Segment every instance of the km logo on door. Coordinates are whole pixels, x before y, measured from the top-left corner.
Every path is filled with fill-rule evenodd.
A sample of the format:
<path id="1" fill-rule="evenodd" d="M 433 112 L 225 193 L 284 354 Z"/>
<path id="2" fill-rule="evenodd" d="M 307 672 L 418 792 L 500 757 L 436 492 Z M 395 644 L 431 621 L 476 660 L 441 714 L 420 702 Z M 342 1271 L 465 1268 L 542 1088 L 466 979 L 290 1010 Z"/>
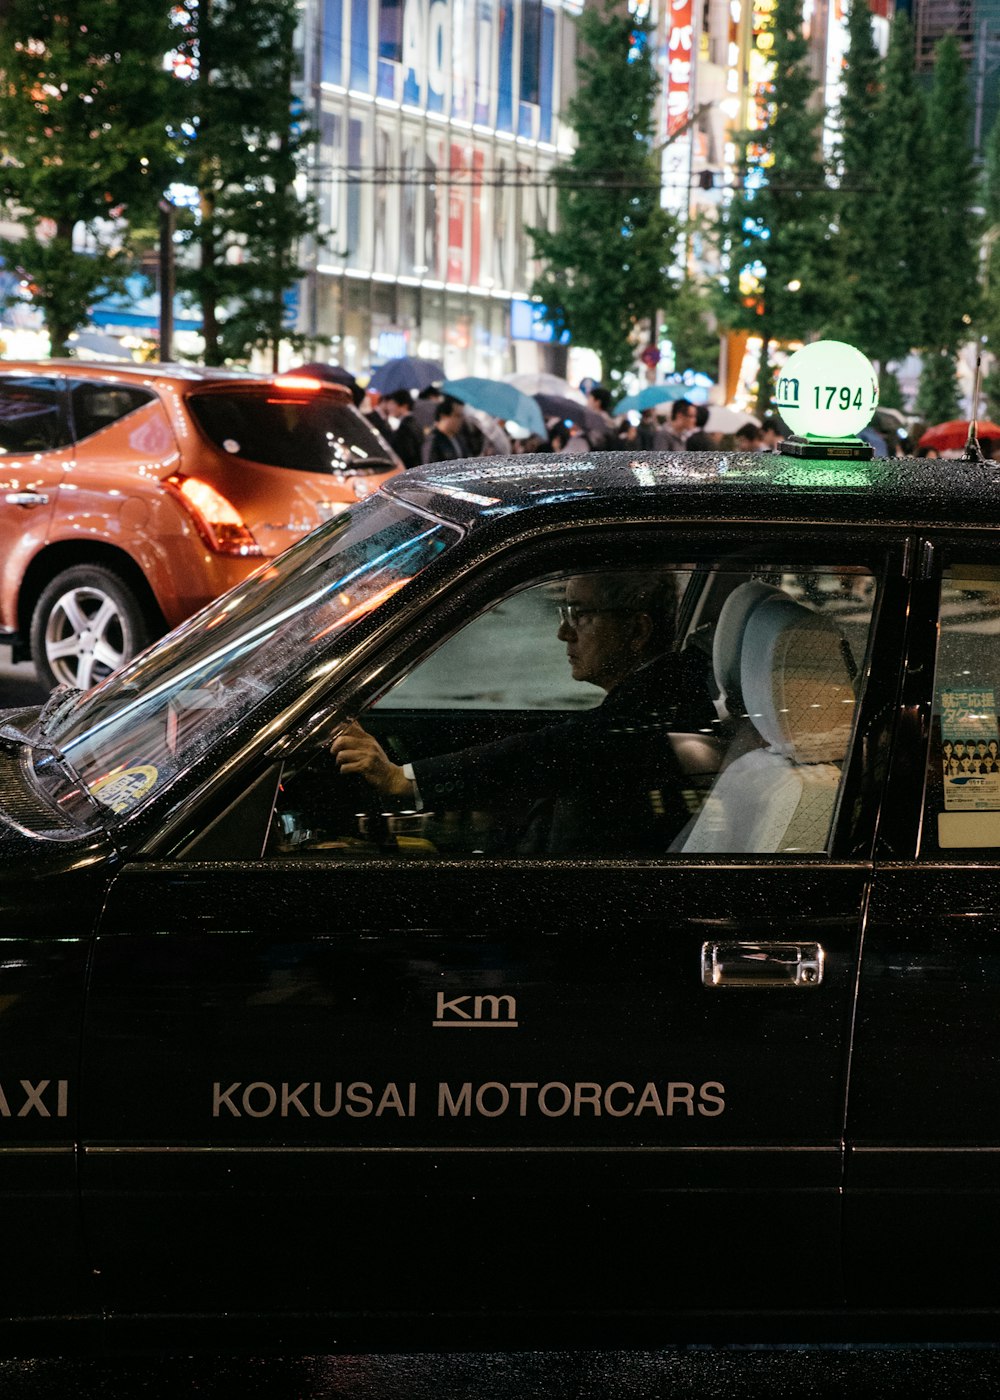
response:
<path id="1" fill-rule="evenodd" d="M 516 999 L 509 995 L 465 995 L 449 998 L 443 993 L 438 993 L 436 1003 L 436 1019 L 432 1022 L 435 1028 L 465 1027 L 504 1028 L 518 1028 L 517 1016 Z"/>

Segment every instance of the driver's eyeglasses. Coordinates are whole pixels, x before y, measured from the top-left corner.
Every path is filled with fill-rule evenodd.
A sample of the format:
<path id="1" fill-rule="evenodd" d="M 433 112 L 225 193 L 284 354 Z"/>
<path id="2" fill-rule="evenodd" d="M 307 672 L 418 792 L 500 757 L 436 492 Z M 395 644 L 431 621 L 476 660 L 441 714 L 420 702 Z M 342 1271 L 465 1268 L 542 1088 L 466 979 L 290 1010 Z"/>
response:
<path id="1" fill-rule="evenodd" d="M 597 614 L 624 614 L 634 612 L 634 609 L 623 607 L 604 607 L 568 603 L 559 605 L 558 610 L 561 624 L 575 630 L 582 624 L 587 625 Z"/>

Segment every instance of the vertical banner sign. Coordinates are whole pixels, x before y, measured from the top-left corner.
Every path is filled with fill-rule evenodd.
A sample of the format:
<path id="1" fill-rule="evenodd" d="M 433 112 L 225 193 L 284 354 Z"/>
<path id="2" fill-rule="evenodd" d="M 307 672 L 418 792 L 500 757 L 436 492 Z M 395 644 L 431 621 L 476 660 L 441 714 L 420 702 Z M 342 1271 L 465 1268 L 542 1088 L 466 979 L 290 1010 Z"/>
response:
<path id="1" fill-rule="evenodd" d="M 693 0 L 671 0 L 668 15 L 669 30 L 667 37 L 667 82 L 666 115 L 667 136 L 674 136 L 685 124 L 689 114 L 693 36 Z"/>
<path id="2" fill-rule="evenodd" d="M 752 15 L 752 31 L 753 39 L 749 60 L 749 101 L 746 126 L 751 129 L 760 129 L 768 125 L 770 103 L 773 97 L 774 65 L 773 57 L 774 37 L 774 16 L 777 0 L 754 0 Z"/>
<path id="3" fill-rule="evenodd" d="M 829 152 L 835 147 L 838 137 L 836 118 L 843 97 L 844 87 L 844 77 L 849 41 L 845 0 L 830 0 L 826 41 L 826 62 L 823 137 L 824 149 Z"/>
<path id="4" fill-rule="evenodd" d="M 662 204 L 677 213 L 687 213 L 689 199 L 690 155 L 691 132 L 684 129 L 688 120 L 691 95 L 693 34 L 693 0 L 668 0 L 666 15 L 666 51 L 663 57 L 664 123 L 664 142 L 661 160 Z"/>
<path id="5" fill-rule="evenodd" d="M 446 281 L 455 284 L 466 283 L 465 262 L 465 217 L 470 169 L 464 148 L 453 143 L 450 147 L 448 211 L 448 233 Z"/>
<path id="6" fill-rule="evenodd" d="M 473 285 L 479 285 L 481 277 L 482 220 L 482 190 L 485 159 L 483 151 L 476 149 L 472 155 L 471 216 L 470 243 L 470 264 L 468 274 L 468 282 Z"/>
<path id="7" fill-rule="evenodd" d="M 496 85 L 494 74 L 494 0 L 476 0 L 475 81 L 475 123 L 492 124 Z"/>

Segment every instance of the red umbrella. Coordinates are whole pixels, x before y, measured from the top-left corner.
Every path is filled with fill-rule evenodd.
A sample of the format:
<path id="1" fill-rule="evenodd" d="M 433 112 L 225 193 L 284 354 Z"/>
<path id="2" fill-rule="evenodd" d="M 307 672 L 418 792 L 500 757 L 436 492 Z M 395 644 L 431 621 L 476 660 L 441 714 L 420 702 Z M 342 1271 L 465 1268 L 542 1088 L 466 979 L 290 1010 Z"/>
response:
<path id="1" fill-rule="evenodd" d="M 939 450 L 962 449 L 968 440 L 969 420 L 952 420 L 928 428 L 920 437 L 918 445 Z M 977 420 L 976 427 L 980 441 L 983 437 L 1000 437 L 1000 427 L 988 420 Z"/>

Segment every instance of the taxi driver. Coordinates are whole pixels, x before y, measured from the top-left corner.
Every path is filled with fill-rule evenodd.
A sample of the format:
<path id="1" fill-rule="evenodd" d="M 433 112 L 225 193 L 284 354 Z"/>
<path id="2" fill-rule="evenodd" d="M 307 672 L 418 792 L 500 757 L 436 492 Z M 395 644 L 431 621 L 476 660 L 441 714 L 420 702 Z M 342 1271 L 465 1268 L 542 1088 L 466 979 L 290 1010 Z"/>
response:
<path id="1" fill-rule="evenodd" d="M 688 818 L 680 771 L 666 735 L 673 730 L 708 732 L 716 718 L 703 657 L 674 649 L 675 590 L 671 573 L 608 573 L 570 577 L 559 613 L 558 639 L 564 643 L 572 678 L 598 686 L 606 695 L 598 706 L 537 729 L 454 752 L 397 764 L 357 721 L 349 723 L 331 744 L 340 772 L 359 775 L 396 809 L 512 808 L 530 798 L 532 805 L 513 840 L 513 854 L 661 855 Z"/>

